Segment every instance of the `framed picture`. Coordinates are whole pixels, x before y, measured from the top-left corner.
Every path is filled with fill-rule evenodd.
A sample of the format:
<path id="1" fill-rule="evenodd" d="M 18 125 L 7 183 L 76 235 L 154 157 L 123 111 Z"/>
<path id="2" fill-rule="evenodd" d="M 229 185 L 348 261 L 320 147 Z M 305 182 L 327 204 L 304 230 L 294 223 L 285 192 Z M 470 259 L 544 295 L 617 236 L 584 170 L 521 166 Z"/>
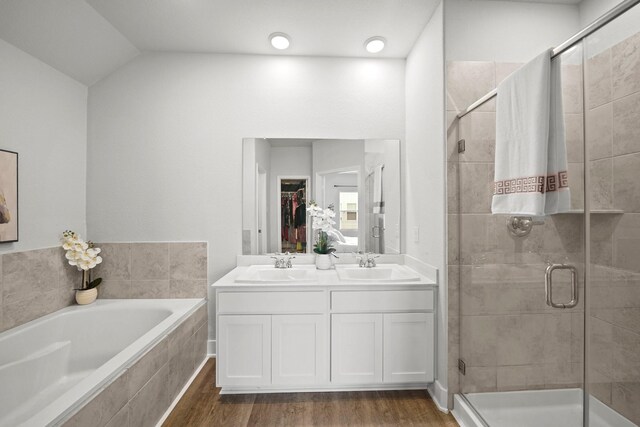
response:
<path id="1" fill-rule="evenodd" d="M 17 242 L 19 229 L 18 224 L 18 153 L 0 149 L 0 243 Z"/>

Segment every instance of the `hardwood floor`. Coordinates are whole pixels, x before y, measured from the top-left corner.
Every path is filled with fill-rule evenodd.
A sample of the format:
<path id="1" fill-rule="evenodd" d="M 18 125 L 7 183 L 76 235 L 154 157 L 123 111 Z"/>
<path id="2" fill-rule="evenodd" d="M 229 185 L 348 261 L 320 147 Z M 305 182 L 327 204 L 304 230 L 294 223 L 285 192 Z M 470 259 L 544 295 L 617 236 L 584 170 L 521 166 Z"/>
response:
<path id="1" fill-rule="evenodd" d="M 265 394 L 235 395 L 219 395 L 219 388 L 215 388 L 215 359 L 210 359 L 162 426 L 166 427 L 189 426 L 261 426 L 406 426 L 457 427 L 458 425 L 451 415 L 440 412 L 425 391 L 387 391 Z"/>

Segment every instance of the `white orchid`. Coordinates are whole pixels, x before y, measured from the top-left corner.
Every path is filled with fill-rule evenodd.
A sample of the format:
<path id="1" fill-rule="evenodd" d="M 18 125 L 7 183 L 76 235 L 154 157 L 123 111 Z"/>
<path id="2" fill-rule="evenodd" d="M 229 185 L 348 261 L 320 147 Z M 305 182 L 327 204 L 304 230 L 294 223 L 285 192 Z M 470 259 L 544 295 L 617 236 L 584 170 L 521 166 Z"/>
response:
<path id="1" fill-rule="evenodd" d="M 98 248 L 95 248 L 92 242 L 85 242 L 79 235 L 72 231 L 68 230 L 63 233 L 61 241 L 62 247 L 66 252 L 65 257 L 70 265 L 75 266 L 78 270 L 87 271 L 95 267 L 102 262 L 102 258 L 98 254 L 102 251 Z"/>
<path id="2" fill-rule="evenodd" d="M 333 230 L 336 223 L 332 218 L 336 217 L 332 204 L 326 209 L 320 208 L 316 203 L 312 201 L 307 209 L 307 211 L 312 219 L 312 226 L 318 233 L 314 247 L 314 252 L 321 254 L 327 254 L 336 251 L 331 246 L 331 242 L 327 232 Z"/>

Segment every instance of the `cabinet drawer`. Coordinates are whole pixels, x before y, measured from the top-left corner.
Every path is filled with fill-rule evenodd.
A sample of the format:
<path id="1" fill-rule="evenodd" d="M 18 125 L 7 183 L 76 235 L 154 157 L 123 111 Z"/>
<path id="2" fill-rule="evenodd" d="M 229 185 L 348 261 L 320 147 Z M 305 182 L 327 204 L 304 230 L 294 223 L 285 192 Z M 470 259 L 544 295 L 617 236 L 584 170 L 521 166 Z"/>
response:
<path id="1" fill-rule="evenodd" d="M 218 309 L 220 314 L 270 314 L 293 313 L 307 313 L 309 314 L 325 312 L 326 307 L 324 291 L 295 292 L 288 292 L 222 292 L 218 293 Z"/>
<path id="2" fill-rule="evenodd" d="M 433 310 L 434 304 L 434 290 L 399 290 L 397 291 L 333 291 L 331 295 L 331 307 L 333 311 L 350 312 L 395 311 L 426 310 Z"/>

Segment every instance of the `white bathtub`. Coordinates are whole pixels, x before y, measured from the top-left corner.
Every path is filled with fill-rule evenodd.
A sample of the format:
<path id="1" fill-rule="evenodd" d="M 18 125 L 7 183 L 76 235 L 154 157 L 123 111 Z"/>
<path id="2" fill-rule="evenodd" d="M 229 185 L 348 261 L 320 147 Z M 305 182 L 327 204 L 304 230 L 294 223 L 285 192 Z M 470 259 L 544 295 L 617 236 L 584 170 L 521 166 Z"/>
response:
<path id="1" fill-rule="evenodd" d="M 0 426 L 45 426 L 59 424 L 83 404 L 96 392 L 127 368 L 141 355 L 156 344 L 184 319 L 207 302 L 201 299 L 175 299 L 133 300 L 100 300 L 89 306 L 71 306 L 0 334 Z"/>

